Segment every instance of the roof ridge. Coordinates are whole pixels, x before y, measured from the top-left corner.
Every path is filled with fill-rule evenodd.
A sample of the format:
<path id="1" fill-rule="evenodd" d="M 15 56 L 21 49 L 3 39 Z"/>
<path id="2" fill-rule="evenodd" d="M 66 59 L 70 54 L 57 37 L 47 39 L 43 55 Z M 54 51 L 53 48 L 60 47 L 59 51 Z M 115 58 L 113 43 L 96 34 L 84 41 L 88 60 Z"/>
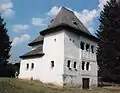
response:
<path id="1" fill-rule="evenodd" d="M 62 5 L 61 9 L 64 9 L 74 14 L 74 12 L 68 8 L 63 6 Z M 60 11 L 61 11 L 61 10 L 60 9 Z"/>

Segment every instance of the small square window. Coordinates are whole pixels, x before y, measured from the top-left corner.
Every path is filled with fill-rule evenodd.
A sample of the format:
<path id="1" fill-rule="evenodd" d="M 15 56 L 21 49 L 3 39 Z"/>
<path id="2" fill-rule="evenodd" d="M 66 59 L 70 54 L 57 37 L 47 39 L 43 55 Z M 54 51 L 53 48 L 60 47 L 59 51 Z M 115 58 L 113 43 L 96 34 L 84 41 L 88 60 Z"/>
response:
<path id="1" fill-rule="evenodd" d="M 55 67 L 54 66 L 54 61 L 51 61 L 51 68 Z"/>

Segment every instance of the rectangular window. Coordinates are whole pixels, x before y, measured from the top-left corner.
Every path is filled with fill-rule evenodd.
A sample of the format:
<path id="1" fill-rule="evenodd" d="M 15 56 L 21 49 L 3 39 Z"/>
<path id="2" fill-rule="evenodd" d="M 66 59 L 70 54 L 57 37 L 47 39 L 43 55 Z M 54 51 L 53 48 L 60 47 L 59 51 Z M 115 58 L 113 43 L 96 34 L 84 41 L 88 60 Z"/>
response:
<path id="1" fill-rule="evenodd" d="M 91 50 L 89 49 L 90 45 L 88 44 L 86 44 L 86 51 L 87 51 Z"/>
<path id="2" fill-rule="evenodd" d="M 74 63 L 74 67 L 76 70 L 76 67 L 77 63 L 75 61 Z"/>
<path id="3" fill-rule="evenodd" d="M 68 60 L 67 65 L 68 68 L 70 68 L 70 64 L 71 62 L 72 61 Z"/>
<path id="4" fill-rule="evenodd" d="M 51 68 L 55 67 L 54 66 L 54 61 L 51 61 Z"/>
<path id="5" fill-rule="evenodd" d="M 26 69 L 29 69 L 29 64 L 27 62 Z"/>
<path id="6" fill-rule="evenodd" d="M 94 53 L 94 46 L 92 44 L 91 48 L 91 52 Z"/>
<path id="7" fill-rule="evenodd" d="M 88 61 L 86 65 L 86 69 L 88 72 L 89 68 L 89 64 L 90 65 Z"/>
<path id="8" fill-rule="evenodd" d="M 86 43 L 82 42 L 80 44 L 81 49 L 84 50 L 84 46 L 85 44 Z"/>
<path id="9" fill-rule="evenodd" d="M 34 67 L 34 63 L 32 63 L 31 68 L 32 70 Z"/>
<path id="10" fill-rule="evenodd" d="M 86 69 L 83 67 L 85 67 L 85 63 L 86 62 L 82 61 L 82 70 Z"/>

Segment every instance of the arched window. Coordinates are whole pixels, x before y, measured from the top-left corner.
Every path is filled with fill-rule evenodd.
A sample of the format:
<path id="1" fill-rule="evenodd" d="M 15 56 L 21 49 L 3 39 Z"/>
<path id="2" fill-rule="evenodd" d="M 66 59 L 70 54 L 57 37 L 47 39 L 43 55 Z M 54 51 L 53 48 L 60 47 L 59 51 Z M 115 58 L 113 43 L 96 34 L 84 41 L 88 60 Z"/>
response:
<path id="1" fill-rule="evenodd" d="M 84 47 L 85 43 L 83 42 L 80 43 L 80 47 L 83 51 L 84 49 Z"/>
<path id="2" fill-rule="evenodd" d="M 89 51 L 90 49 L 90 45 L 88 44 L 86 44 L 86 51 Z"/>

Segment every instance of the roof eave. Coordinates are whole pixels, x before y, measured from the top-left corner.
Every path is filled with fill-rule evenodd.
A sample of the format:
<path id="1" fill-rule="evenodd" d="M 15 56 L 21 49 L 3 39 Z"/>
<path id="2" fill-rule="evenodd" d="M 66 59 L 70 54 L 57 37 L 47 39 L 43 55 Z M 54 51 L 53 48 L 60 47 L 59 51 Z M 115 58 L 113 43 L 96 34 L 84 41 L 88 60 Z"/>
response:
<path id="1" fill-rule="evenodd" d="M 40 32 L 40 34 L 44 36 L 45 34 L 52 33 L 52 32 L 56 31 L 55 29 L 57 29 L 58 30 L 59 29 L 60 30 L 60 29 L 64 29 L 67 28 L 67 29 L 72 29 L 72 30 L 75 30 L 74 32 L 78 33 L 78 34 L 81 34 L 81 33 L 86 36 L 90 38 L 96 42 L 98 41 L 98 38 L 92 35 L 88 34 L 83 31 L 80 30 L 69 25 L 64 23 L 61 23 L 61 24 L 55 26 L 54 27 L 48 28 Z M 54 29 L 54 30 L 53 29 Z M 52 31 L 51 31 L 52 30 Z"/>
<path id="2" fill-rule="evenodd" d="M 41 54 L 36 54 L 26 55 L 20 56 L 21 59 L 30 58 L 37 57 L 41 57 L 45 55 L 44 53 L 39 53 Z"/>
<path id="3" fill-rule="evenodd" d="M 41 41 L 36 42 L 32 43 L 27 44 L 30 46 L 32 46 L 42 44 L 43 44 L 43 40 Z"/>

